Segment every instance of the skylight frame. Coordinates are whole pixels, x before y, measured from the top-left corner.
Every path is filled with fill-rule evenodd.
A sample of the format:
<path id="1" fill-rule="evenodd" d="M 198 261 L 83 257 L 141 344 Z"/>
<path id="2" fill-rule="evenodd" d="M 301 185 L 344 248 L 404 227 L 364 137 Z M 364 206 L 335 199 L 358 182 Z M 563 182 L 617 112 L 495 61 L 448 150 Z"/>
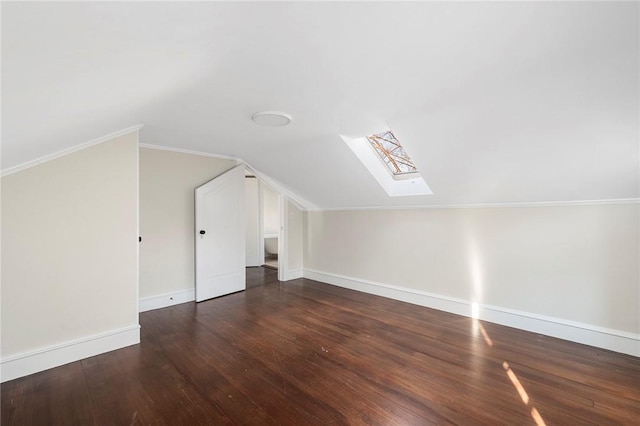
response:
<path id="1" fill-rule="evenodd" d="M 419 171 L 396 175 L 392 174 L 388 167 L 383 161 L 371 145 L 366 136 L 353 138 L 345 135 L 340 135 L 343 140 L 370 174 L 390 197 L 416 196 L 423 195 L 432 195 L 433 193 Z"/>
<path id="2" fill-rule="evenodd" d="M 386 131 L 365 137 L 374 152 L 394 179 L 401 179 L 410 178 L 419 174 L 417 168 L 399 141 L 395 136 L 392 130 L 386 130 Z"/>

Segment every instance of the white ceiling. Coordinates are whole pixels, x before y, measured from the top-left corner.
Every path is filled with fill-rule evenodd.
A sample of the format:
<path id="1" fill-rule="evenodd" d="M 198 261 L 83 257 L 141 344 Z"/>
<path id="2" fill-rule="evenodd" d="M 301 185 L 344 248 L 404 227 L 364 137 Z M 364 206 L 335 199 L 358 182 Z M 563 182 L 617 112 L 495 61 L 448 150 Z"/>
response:
<path id="1" fill-rule="evenodd" d="M 144 143 L 240 157 L 316 206 L 327 208 L 370 206 L 480 204 L 639 198 L 640 5 L 636 2 L 620 3 L 509 3 L 497 2 L 447 3 L 151 3 L 2 3 L 2 166 L 3 170 L 136 124 L 145 124 L 140 141 Z M 389 198 L 339 136 L 362 136 L 388 123 L 416 162 L 434 195 Z M 260 128 L 249 119 L 255 111 L 276 109 L 291 113 L 294 123 L 284 128 Z"/>

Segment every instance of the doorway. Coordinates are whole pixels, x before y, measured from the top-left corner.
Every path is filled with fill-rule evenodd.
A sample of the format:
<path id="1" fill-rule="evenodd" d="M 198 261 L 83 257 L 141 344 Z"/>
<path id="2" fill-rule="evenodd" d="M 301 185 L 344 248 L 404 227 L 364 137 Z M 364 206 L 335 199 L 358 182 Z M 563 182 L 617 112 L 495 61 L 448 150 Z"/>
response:
<path id="1" fill-rule="evenodd" d="M 286 247 L 283 243 L 283 235 L 286 223 L 283 219 L 282 207 L 286 199 L 275 190 L 255 176 L 249 168 L 245 170 L 245 211 L 246 223 L 245 227 L 246 245 L 246 267 L 263 267 L 279 271 L 279 276 L 282 269 L 282 259 L 286 259 Z"/>
<path id="2" fill-rule="evenodd" d="M 280 219 L 281 216 L 280 211 L 279 194 L 273 190 L 267 185 L 262 184 L 262 193 L 263 231 L 264 251 L 263 266 L 270 269 L 278 269 L 279 253 L 280 249 L 279 245 L 279 236 L 281 224 Z"/>

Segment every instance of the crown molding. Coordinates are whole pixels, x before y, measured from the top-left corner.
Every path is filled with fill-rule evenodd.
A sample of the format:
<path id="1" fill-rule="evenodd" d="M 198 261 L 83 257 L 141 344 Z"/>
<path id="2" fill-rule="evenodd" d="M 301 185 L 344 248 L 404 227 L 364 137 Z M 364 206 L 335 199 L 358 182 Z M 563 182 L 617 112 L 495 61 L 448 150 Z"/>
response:
<path id="1" fill-rule="evenodd" d="M 200 156 L 210 157 L 223 159 L 236 161 L 238 163 L 244 162 L 242 160 L 234 156 L 225 155 L 219 154 L 215 154 L 204 152 L 192 150 L 171 147 L 151 144 L 141 143 L 138 147 L 142 148 L 166 151 Z"/>
<path id="2" fill-rule="evenodd" d="M 607 205 L 634 204 L 640 204 L 640 198 L 624 198 L 622 199 L 584 200 L 555 201 L 547 202 L 500 203 L 466 204 L 438 205 L 393 206 L 373 206 L 351 207 L 322 208 L 308 209 L 310 211 L 358 211 L 381 210 L 415 210 L 448 209 L 463 209 L 486 208 L 516 208 L 539 207 L 555 207 L 578 206 Z"/>
<path id="3" fill-rule="evenodd" d="M 244 163 L 247 168 L 260 180 L 277 192 L 283 195 L 288 199 L 301 211 L 310 211 L 317 210 L 318 207 L 287 188 L 287 187 L 263 173 L 245 161 L 239 160 Z"/>
<path id="4" fill-rule="evenodd" d="M 100 137 L 47 155 L 6 169 L 2 170 L 1 175 L 3 177 L 53 160 L 76 152 L 128 134 L 139 131 L 145 125 L 136 125 Z"/>
<path id="5" fill-rule="evenodd" d="M 217 158 L 230 160 L 234 160 L 238 164 L 244 164 L 255 176 L 274 190 L 285 196 L 288 199 L 299 209 L 303 211 L 314 210 L 318 210 L 317 206 L 290 190 L 284 185 L 257 169 L 241 158 L 233 156 L 209 153 L 205 152 L 150 144 L 139 144 L 140 148 L 153 149 L 186 154 Z"/>

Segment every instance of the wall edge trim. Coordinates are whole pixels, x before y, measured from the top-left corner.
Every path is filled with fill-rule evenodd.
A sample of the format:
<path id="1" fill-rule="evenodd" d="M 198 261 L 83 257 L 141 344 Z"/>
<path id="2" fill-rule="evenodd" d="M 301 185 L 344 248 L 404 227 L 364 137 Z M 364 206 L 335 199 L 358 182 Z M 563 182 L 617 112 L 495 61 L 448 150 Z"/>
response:
<path id="1" fill-rule="evenodd" d="M 396 206 L 373 206 L 351 207 L 321 208 L 311 208 L 306 210 L 316 212 L 347 211 L 391 210 L 413 210 L 458 209 L 489 208 L 515 208 L 538 207 L 553 207 L 576 206 L 609 205 L 640 204 L 640 198 L 621 198 L 619 199 L 581 200 L 553 201 L 528 202 L 516 203 L 494 203 L 472 204 L 430 205 Z"/>
<path id="2" fill-rule="evenodd" d="M 140 324 L 130 326 L 92 335 L 58 344 L 1 358 L 0 365 L 1 383 L 90 357 L 140 343 Z"/>
<path id="3" fill-rule="evenodd" d="M 45 163 L 85 149 L 134 132 L 138 131 L 143 128 L 144 125 L 135 125 L 91 140 L 83 143 L 78 144 L 50 154 L 10 167 L 1 171 L 0 176 L 4 177 L 17 172 Z"/>
<path id="4" fill-rule="evenodd" d="M 300 268 L 298 269 L 291 269 L 287 271 L 286 272 L 286 279 L 285 281 L 295 280 L 296 279 L 303 278 L 304 276 L 304 269 Z"/>
<path id="5" fill-rule="evenodd" d="M 490 305 L 477 304 L 470 301 L 382 283 L 305 268 L 303 272 L 304 278 L 310 279 L 341 287 L 363 292 L 468 317 L 473 317 L 481 320 L 583 344 L 640 357 L 640 334 L 607 328 L 594 325 Z"/>
<path id="6" fill-rule="evenodd" d="M 193 155 L 217 158 L 236 161 L 237 165 L 243 164 L 254 173 L 256 177 L 276 191 L 284 195 L 302 211 L 313 210 L 319 209 L 315 205 L 297 194 L 278 181 L 263 173 L 241 158 L 230 155 L 216 154 L 193 150 L 150 144 L 139 144 L 140 148 L 145 148 Z"/>
<path id="7" fill-rule="evenodd" d="M 192 155 L 217 158 L 235 161 L 239 163 L 242 161 L 240 159 L 234 156 L 220 154 L 216 154 L 193 150 L 178 148 L 171 147 L 167 146 L 143 143 L 140 143 L 139 146 L 141 148 L 151 149 L 172 152 L 187 154 Z"/>
<path id="8" fill-rule="evenodd" d="M 187 289 L 185 290 L 179 290 L 146 297 L 139 299 L 139 311 L 140 313 L 172 306 L 175 305 L 188 302 L 195 300 L 195 289 Z"/>

